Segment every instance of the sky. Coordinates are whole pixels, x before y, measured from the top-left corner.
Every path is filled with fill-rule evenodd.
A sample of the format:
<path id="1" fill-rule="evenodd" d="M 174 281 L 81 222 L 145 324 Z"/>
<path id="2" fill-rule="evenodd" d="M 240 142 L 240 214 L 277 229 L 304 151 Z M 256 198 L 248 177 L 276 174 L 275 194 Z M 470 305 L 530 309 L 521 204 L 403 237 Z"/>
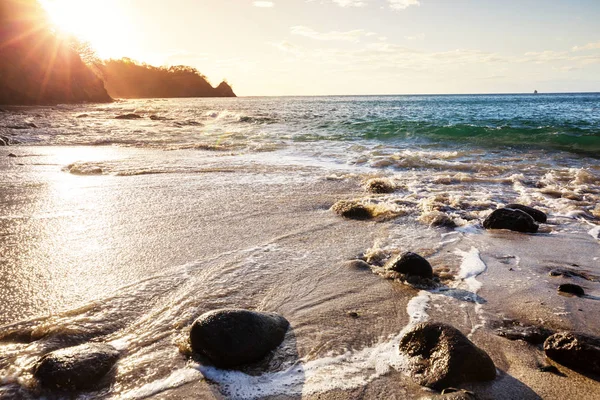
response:
<path id="1" fill-rule="evenodd" d="M 198 69 L 215 85 L 225 78 L 240 96 L 465 93 L 516 93 L 600 91 L 600 0 L 279 0 L 265 1 L 241 0 L 42 0 L 56 24 L 91 42 L 102 58 L 128 57 L 155 65 L 189 65 Z"/>

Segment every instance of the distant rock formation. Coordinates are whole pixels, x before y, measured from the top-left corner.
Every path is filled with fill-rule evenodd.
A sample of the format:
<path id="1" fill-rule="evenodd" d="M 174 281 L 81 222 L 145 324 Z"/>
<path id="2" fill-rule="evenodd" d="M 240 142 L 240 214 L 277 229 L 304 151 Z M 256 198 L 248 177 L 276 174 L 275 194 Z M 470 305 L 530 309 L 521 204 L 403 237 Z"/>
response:
<path id="1" fill-rule="evenodd" d="M 204 76 L 197 70 L 191 67 L 185 66 L 159 67 L 139 63 L 127 58 L 106 61 L 99 67 L 105 79 L 105 84 L 109 94 L 115 98 L 172 98 L 195 97 L 237 97 L 230 86 L 224 81 L 214 89 Z"/>
<path id="2" fill-rule="evenodd" d="M 93 102 L 108 102 L 112 100 L 105 89 L 102 80 L 87 67 L 77 52 L 72 49 L 70 43 L 53 33 L 47 21 L 47 16 L 36 0 L 1 0 L 0 5 L 0 104 L 23 105 Z"/>

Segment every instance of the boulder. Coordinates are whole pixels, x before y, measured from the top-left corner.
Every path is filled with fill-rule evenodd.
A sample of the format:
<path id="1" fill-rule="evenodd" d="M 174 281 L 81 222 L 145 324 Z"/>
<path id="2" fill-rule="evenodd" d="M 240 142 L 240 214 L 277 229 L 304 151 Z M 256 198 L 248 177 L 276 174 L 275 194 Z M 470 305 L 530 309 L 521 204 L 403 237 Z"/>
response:
<path id="1" fill-rule="evenodd" d="M 415 253 L 410 252 L 406 252 L 401 255 L 389 261 L 386 268 L 396 272 L 410 276 L 417 276 L 422 278 L 433 279 L 433 271 L 429 262 L 421 256 Z"/>
<path id="2" fill-rule="evenodd" d="M 401 338 L 399 347 L 400 353 L 406 356 L 409 362 L 409 371 L 415 381 L 420 385 L 439 390 L 469 382 L 489 381 L 496 378 L 496 369 L 493 362 L 486 352 L 475 346 L 467 337 L 454 327 L 439 323 L 422 323 L 414 326 Z"/>
<path id="3" fill-rule="evenodd" d="M 559 286 L 558 290 L 559 292 L 573 294 L 577 296 L 582 296 L 585 294 L 584 290 L 581 286 L 573 284 L 563 284 Z"/>
<path id="4" fill-rule="evenodd" d="M 220 309 L 203 314 L 194 322 L 190 332 L 190 342 L 193 350 L 209 359 L 216 366 L 222 368 L 232 368 L 259 361 L 282 343 L 289 325 L 288 321 L 283 317 L 277 314 L 235 309 Z"/>
<path id="5" fill-rule="evenodd" d="M 560 332 L 549 337 L 544 343 L 544 350 L 547 357 L 561 364 L 578 371 L 600 374 L 600 338 L 590 336 L 582 334 L 569 332 Z"/>
<path id="6" fill-rule="evenodd" d="M 496 210 L 487 217 L 483 223 L 484 229 L 506 229 L 519 232 L 528 233 L 535 233 L 538 231 L 539 227 L 531 216 L 525 212 L 520 210 L 505 208 Z"/>
<path id="7" fill-rule="evenodd" d="M 115 119 L 126 120 L 142 119 L 142 116 L 132 113 L 128 113 L 130 114 L 126 114 L 120 115 L 115 117 Z"/>
<path id="8" fill-rule="evenodd" d="M 543 212 L 532 207 L 527 206 L 518 204 L 509 204 L 504 207 L 510 209 L 520 210 L 528 214 L 537 222 L 542 223 L 546 223 L 547 221 L 547 215 Z"/>
<path id="9" fill-rule="evenodd" d="M 109 345 L 96 343 L 90 343 L 54 351 L 43 356 L 35 365 L 33 373 L 42 385 L 49 388 L 79 390 L 88 389 L 97 385 L 101 379 L 105 377 L 117 361 L 119 357 L 119 352 L 113 347 Z"/>
<path id="10" fill-rule="evenodd" d="M 373 218 L 374 216 L 371 209 L 360 203 L 359 202 L 342 200 L 343 201 L 339 201 L 333 205 L 332 210 L 344 218 L 360 220 L 365 220 Z"/>

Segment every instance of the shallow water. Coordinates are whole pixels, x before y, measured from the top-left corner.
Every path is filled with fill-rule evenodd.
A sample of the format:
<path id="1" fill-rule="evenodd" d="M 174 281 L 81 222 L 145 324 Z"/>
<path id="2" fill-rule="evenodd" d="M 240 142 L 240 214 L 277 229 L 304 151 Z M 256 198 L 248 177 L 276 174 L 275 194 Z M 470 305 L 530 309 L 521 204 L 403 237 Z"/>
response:
<path id="1" fill-rule="evenodd" d="M 62 397 L 41 390 L 31 378 L 30 369 L 39 356 L 51 350 L 92 340 L 112 343 L 123 353 L 111 382 L 104 388 L 81 397 L 142 398 L 149 396 L 253 398 L 284 395 L 295 398 L 414 397 L 424 393 L 402 374 L 402 360 L 396 350 L 398 337 L 407 325 L 428 319 L 453 323 L 490 353 L 501 373 L 496 382 L 476 390 L 491 398 L 550 398 L 566 391 L 588 397 L 599 389 L 596 382 L 572 373 L 567 381 L 537 376 L 534 363 L 544 361 L 539 351 L 494 337 L 487 325 L 503 315 L 560 329 L 575 329 L 594 334 L 600 328 L 599 281 L 580 282 L 588 294 L 586 298 L 566 298 L 555 293 L 563 278 L 549 278 L 549 267 L 568 266 L 598 276 L 600 169 L 596 158 L 600 145 L 600 94 L 522 96 L 443 96 L 142 100 L 103 105 L 15 108 L 0 116 L 0 130 L 14 145 L 0 149 L 0 249 L 0 271 L 4 278 L 0 288 L 0 365 L 2 397 Z M 185 355 L 185 336 L 193 320 L 204 312 L 221 307 L 238 307 L 280 312 L 292 323 L 284 344 L 265 364 L 234 373 L 197 364 Z M 420 252 L 453 277 L 440 288 L 423 292 L 367 271 L 349 270 L 343 262 L 364 255 L 388 255 L 407 250 Z M 535 205 L 551 217 L 536 236 L 483 231 L 479 224 L 495 207 L 514 202 Z M 340 218 L 329 208 L 340 199 L 352 199 L 374 207 L 386 217 L 379 222 L 351 221 Z M 364 190 L 368 179 L 386 178 L 396 191 L 377 196 Z M 456 224 L 455 228 L 429 227 L 441 215 Z M 114 116 L 134 112 L 142 116 L 141 120 L 116 120 Z"/>

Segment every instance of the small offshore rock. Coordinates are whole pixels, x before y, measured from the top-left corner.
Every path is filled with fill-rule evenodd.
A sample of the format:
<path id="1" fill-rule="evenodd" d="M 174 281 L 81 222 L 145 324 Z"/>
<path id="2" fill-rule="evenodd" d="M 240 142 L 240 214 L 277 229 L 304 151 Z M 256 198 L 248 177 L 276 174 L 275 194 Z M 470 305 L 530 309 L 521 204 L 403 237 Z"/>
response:
<path id="1" fill-rule="evenodd" d="M 582 296 L 585 294 L 584 290 L 581 286 L 573 284 L 563 284 L 559 286 L 558 290 L 559 292 L 573 294 L 577 296 Z"/>
<path id="2" fill-rule="evenodd" d="M 504 207 L 506 208 L 520 210 L 528 214 L 537 222 L 542 223 L 546 223 L 547 221 L 547 215 L 543 212 L 532 207 L 527 206 L 518 204 L 509 204 Z"/>
<path id="3" fill-rule="evenodd" d="M 365 186 L 367 191 L 376 194 L 386 194 L 395 192 L 395 187 L 389 179 L 379 178 L 375 178 L 367 181 Z"/>
<path id="4" fill-rule="evenodd" d="M 345 218 L 359 220 L 363 220 L 372 219 L 374 216 L 371 209 L 360 203 L 355 201 L 341 200 L 343 201 L 339 201 L 332 206 L 332 210 L 341 216 Z"/>
<path id="5" fill-rule="evenodd" d="M 539 228 L 534 219 L 530 215 L 523 211 L 519 210 L 504 208 L 496 210 L 482 222 L 485 229 L 505 229 L 525 233 L 536 233 Z"/>
<path id="6" fill-rule="evenodd" d="M 95 386 L 107 375 L 119 358 L 119 352 L 113 347 L 109 345 L 96 343 L 90 343 L 54 351 L 43 356 L 35 365 L 33 373 L 42 385 L 49 388 L 79 390 L 88 389 Z"/>
<path id="7" fill-rule="evenodd" d="M 462 384 L 468 382 L 476 382 L 493 380 L 496 376 L 496 368 L 488 354 L 474 345 L 462 332 L 452 326 L 440 323 L 422 323 L 414 326 L 401 338 L 399 348 L 400 352 L 409 358 L 409 370 L 413 378 L 418 384 L 438 390 Z"/>
<path id="8" fill-rule="evenodd" d="M 8 157 L 12 158 L 16 158 L 18 156 L 13 153 L 10 153 L 9 152 Z"/>
<path id="9" fill-rule="evenodd" d="M 386 268 L 396 272 L 410 276 L 415 276 L 429 279 L 433 279 L 433 270 L 429 262 L 421 256 L 415 253 L 410 252 L 406 252 L 401 255 L 389 261 Z"/>
<path id="10" fill-rule="evenodd" d="M 115 117 L 115 119 L 126 120 L 142 119 L 142 116 L 132 113 L 128 113 L 130 114 L 126 114 L 120 115 Z"/>
<path id="11" fill-rule="evenodd" d="M 559 363 L 575 370 L 600 374 L 600 338 L 577 333 L 569 332 L 560 332 L 549 337 L 544 344 L 544 350 L 547 357 Z"/>
<path id="12" fill-rule="evenodd" d="M 259 312 L 237 309 L 221 309 L 205 313 L 194 322 L 190 332 L 190 343 L 193 350 L 198 353 L 205 356 L 216 366 L 220 368 L 232 368 L 259 361 L 281 344 L 289 327 L 289 323 L 284 317 L 274 313 Z"/>

